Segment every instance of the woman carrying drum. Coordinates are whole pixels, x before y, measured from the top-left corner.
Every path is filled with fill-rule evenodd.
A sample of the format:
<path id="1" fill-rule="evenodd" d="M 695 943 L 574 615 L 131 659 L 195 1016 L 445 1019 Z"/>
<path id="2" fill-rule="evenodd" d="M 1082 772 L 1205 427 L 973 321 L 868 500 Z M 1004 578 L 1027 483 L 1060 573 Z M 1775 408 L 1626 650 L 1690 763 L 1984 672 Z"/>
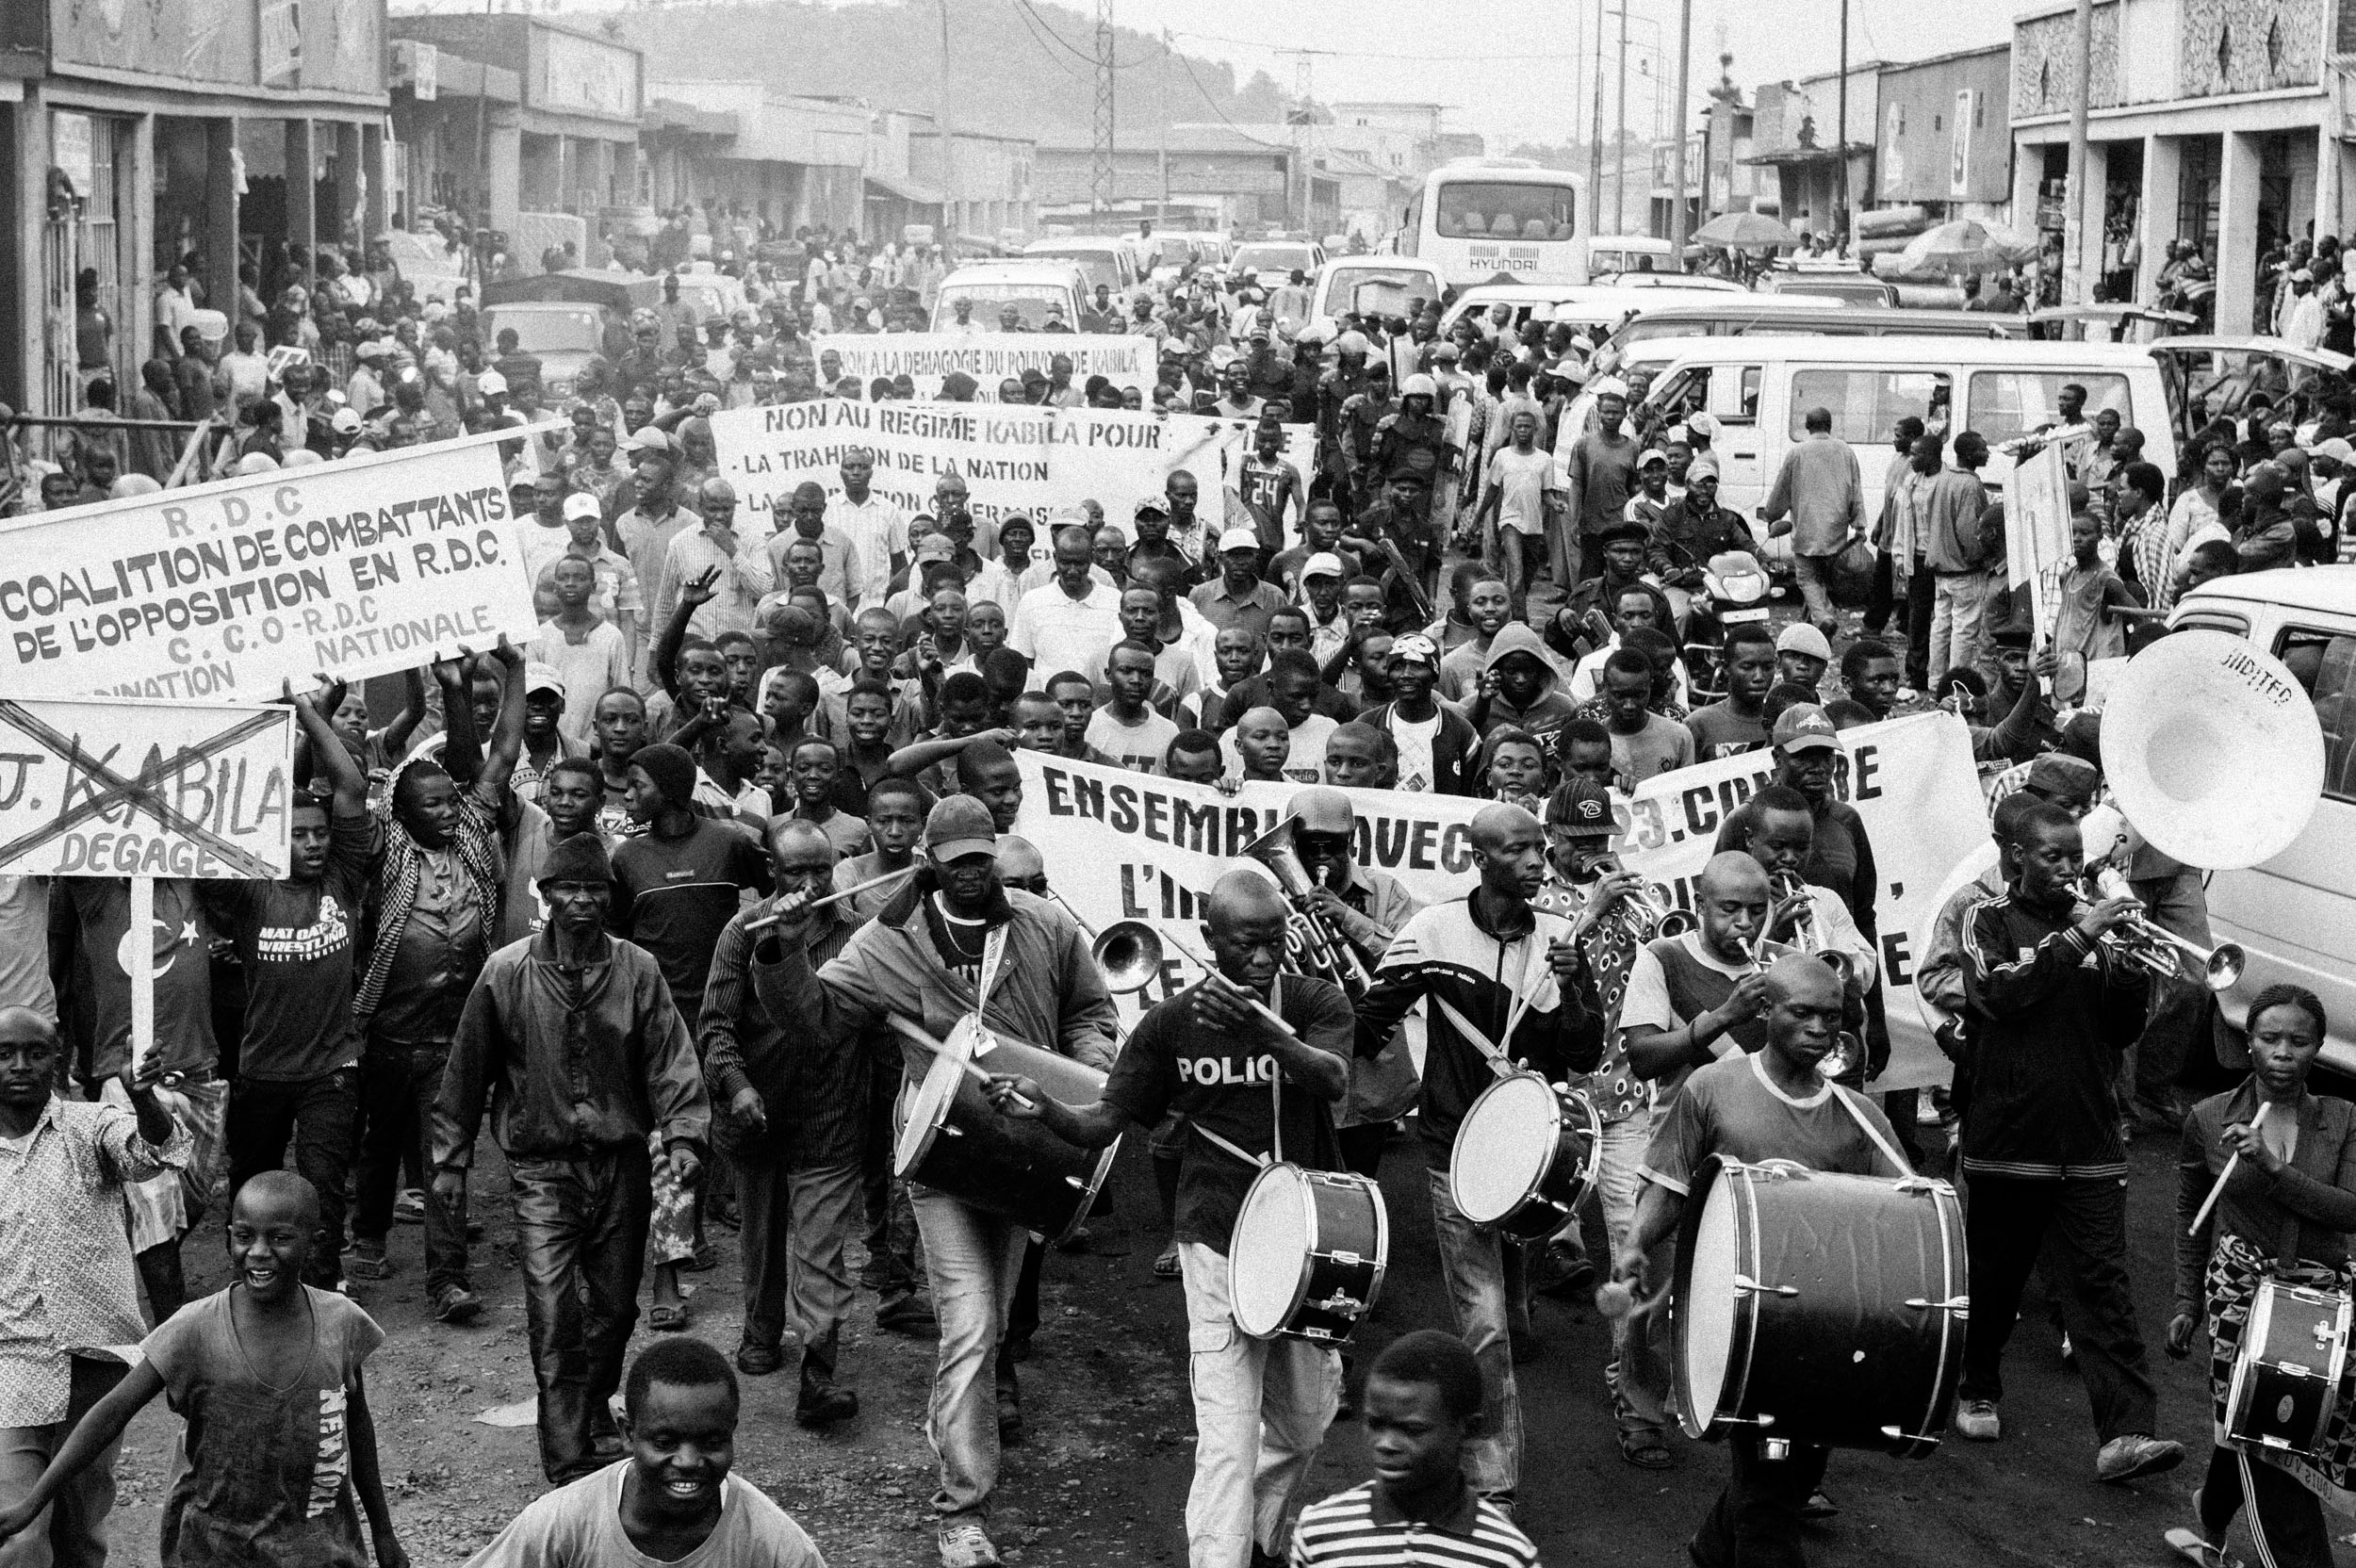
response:
<path id="1" fill-rule="evenodd" d="M 2232 1395 L 2257 1299 L 2284 1283 L 2345 1300 L 2355 1274 L 2345 1232 L 2356 1231 L 2356 1104 L 2309 1093 L 2306 1085 L 2327 1029 L 2324 1008 L 2312 991 L 2278 984 L 2256 996 L 2247 1018 L 2252 1075 L 2236 1089 L 2200 1102 L 2185 1123 L 2180 1170 L 2176 1311 L 2167 1337 L 2170 1354 L 2185 1356 L 2205 1314 L 2218 1437 L 2198 1501 L 2199 1529 L 2171 1529 L 2168 1543 L 2205 1568 L 2225 1568 L 2233 1561 L 2223 1550 L 2228 1528 L 2246 1502 L 2261 1558 L 2277 1568 L 2331 1568 L 2333 1558 L 2322 1503 L 2311 1485 L 2351 1491 L 2348 1386 L 2340 1355 L 2319 1443 L 2301 1445 L 2308 1452 L 2237 1439 Z M 2292 1335 L 2312 1354 L 2320 1336 L 2306 1332 L 2317 1311 L 2301 1311 Z"/>

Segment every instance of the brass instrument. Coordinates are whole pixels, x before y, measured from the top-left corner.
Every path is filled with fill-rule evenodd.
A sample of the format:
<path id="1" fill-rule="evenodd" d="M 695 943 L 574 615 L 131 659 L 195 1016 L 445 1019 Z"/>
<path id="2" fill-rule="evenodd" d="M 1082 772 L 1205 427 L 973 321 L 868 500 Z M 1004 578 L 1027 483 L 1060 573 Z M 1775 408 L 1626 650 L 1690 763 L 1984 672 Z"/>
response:
<path id="1" fill-rule="evenodd" d="M 1771 896 L 1775 903 L 1790 903 L 1796 899 L 1804 901 L 1804 911 L 1792 943 L 1799 951 L 1820 959 L 1831 968 L 1846 988 L 1854 977 L 1854 961 L 1850 955 L 1830 946 L 1830 939 L 1815 911 L 1814 900 L 1803 877 L 1796 872 L 1788 871 L 1776 874 L 1771 880 Z"/>
<path id="2" fill-rule="evenodd" d="M 1323 882 L 1310 874 L 1292 841 L 1299 818 L 1287 817 L 1239 851 L 1242 856 L 1255 859 L 1271 872 L 1291 908 L 1290 930 L 1297 939 L 1300 971 L 1339 985 L 1354 1002 L 1372 989 L 1372 976 L 1346 938 L 1329 928 L 1309 897 Z"/>
<path id="3" fill-rule="evenodd" d="M 2246 951 L 2241 945 L 2225 941 L 2209 950 L 2166 930 L 2142 914 L 2132 915 L 2103 937 L 2102 943 L 2120 960 L 2142 968 L 2159 979 L 2180 978 L 2188 958 L 2209 990 L 2228 990 L 2238 981 L 2246 966 Z M 2101 863 L 2089 872 L 2094 896 L 2102 900 L 2135 896 L 2124 874 L 2112 865 Z"/>
<path id="4" fill-rule="evenodd" d="M 1604 919 L 1621 924 L 1639 944 L 1657 938 L 1681 935 L 1698 928 L 1698 919 L 1689 911 L 1673 908 L 1646 884 L 1622 897 Z M 1626 870 L 1615 855 L 1599 863 L 1607 875 Z"/>
<path id="5" fill-rule="evenodd" d="M 1116 995 L 1142 990 L 1159 976 L 1163 950 L 1156 931 L 1144 921 L 1122 921 L 1100 931 L 1050 886 L 1047 896 L 1065 909 L 1091 940 L 1091 957 L 1103 972 L 1108 989 Z"/>

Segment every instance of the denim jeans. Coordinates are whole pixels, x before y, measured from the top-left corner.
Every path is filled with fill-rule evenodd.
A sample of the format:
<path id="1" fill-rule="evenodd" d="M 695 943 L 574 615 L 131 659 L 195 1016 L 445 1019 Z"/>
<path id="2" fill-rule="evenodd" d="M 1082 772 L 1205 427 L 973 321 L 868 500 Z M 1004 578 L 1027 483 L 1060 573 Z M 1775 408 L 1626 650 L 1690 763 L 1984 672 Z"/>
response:
<path id="1" fill-rule="evenodd" d="M 984 1213 L 944 1194 L 916 1187 L 910 1194 L 939 1326 L 938 1357 L 926 1429 L 939 1460 L 940 1486 L 931 1502 L 941 1525 L 982 1520 L 996 1478 L 999 1454 L 993 1363 L 1021 1271 L 1027 1234 L 1019 1223 Z"/>
<path id="2" fill-rule="evenodd" d="M 355 1156 L 359 1070 L 355 1067 L 304 1079 L 288 1081 L 238 1079 L 233 1086 L 227 1111 L 226 1137 L 231 1197 L 254 1175 L 280 1168 L 290 1135 L 294 1140 L 295 1169 L 318 1190 L 321 1230 L 305 1283 L 331 1290 L 341 1276 L 346 1199 L 345 1184 Z"/>
<path id="3" fill-rule="evenodd" d="M 1803 597 L 1806 619 L 1822 631 L 1836 629 L 1839 621 L 1829 595 L 1837 555 L 1808 555 L 1795 551 L 1792 558 L 1795 580 Z"/>
<path id="4" fill-rule="evenodd" d="M 115 1499 L 114 1465 L 120 1442 L 109 1443 L 84 1470 L 65 1484 L 26 1530 L 0 1546 L 0 1568 L 106 1568 L 108 1547 L 106 1523 Z M 85 1414 L 123 1380 L 129 1368 L 111 1359 L 73 1357 L 68 1408 L 62 1420 L 46 1425 L 0 1429 L 0 1506 L 12 1506 L 28 1493 Z"/>
<path id="5" fill-rule="evenodd" d="M 912 1292 L 919 1284 L 915 1255 L 915 1228 L 908 1187 L 893 1175 L 894 1134 L 892 1106 L 899 1082 L 896 1074 L 878 1074 L 873 1090 L 860 1168 L 865 1219 L 864 1239 L 870 1257 L 868 1267 L 880 1294 L 887 1299 Z"/>
<path id="6" fill-rule="evenodd" d="M 1960 1398 L 2002 1398 L 2001 1355 L 2015 1324 L 2023 1285 L 2034 1266 L 2061 1300 L 2064 1327 L 2070 1337 L 2101 1441 L 2156 1430 L 2156 1401 L 2126 1269 L 2126 1194 L 2124 1178 L 2027 1180 L 1972 1173 L 1968 1180 L 1966 1226 L 1972 1309 L 1967 1330 Z"/>
<path id="7" fill-rule="evenodd" d="M 1670 1424 L 1665 1406 L 1671 1384 L 1672 1331 L 1666 1305 L 1616 1320 L 1612 1330 L 1613 1357 L 1607 1369 L 1617 1426 L 1622 1434 L 1664 1432 Z M 1652 1136 L 1657 1112 L 1645 1106 L 1625 1119 L 1605 1124 L 1599 1152 L 1597 1184 L 1608 1234 L 1614 1254 L 1632 1230 L 1644 1183 L 1638 1171 Z M 1673 1236 L 1661 1242 L 1649 1256 L 1652 1288 L 1657 1291 L 1670 1281 L 1677 1245 Z"/>
<path id="8" fill-rule="evenodd" d="M 1337 1406 L 1341 1379 L 1338 1352 L 1291 1337 L 1261 1340 L 1243 1333 L 1233 1319 L 1228 1257 L 1201 1243 L 1186 1242 L 1179 1248 L 1188 1322 L 1191 1386 L 1198 1445 L 1186 1513 L 1189 1568 L 1250 1568 L 1255 1545 L 1281 1555 L 1292 1534 L 1295 1492 L 1310 1468 Z"/>
<path id="9" fill-rule="evenodd" d="M 739 1160 L 738 1170 L 741 1203 L 744 1315 L 742 1339 L 746 1344 L 775 1348 L 780 1344 L 790 1306 L 792 1324 L 806 1345 L 835 1333 L 849 1315 L 854 1298 L 845 1254 L 847 1244 L 858 1225 L 861 1195 L 860 1171 L 851 1165 L 792 1170 L 777 1163 Z"/>
<path id="10" fill-rule="evenodd" d="M 1829 1449 L 1793 1442 L 1781 1459 L 1766 1458 L 1762 1438 L 1753 1430 L 1739 1430 L 1726 1442 L 1733 1474 L 1693 1542 L 1693 1560 L 1704 1568 L 1805 1568 L 1806 1559 L 1801 1531 L 1802 1509 L 1824 1478 Z"/>
<path id="11" fill-rule="evenodd" d="M 1464 1468 L 1467 1483 L 1483 1495 L 1510 1502 L 1516 1489 L 1521 1441 L 1521 1423 L 1509 1339 L 1507 1282 L 1500 1233 L 1475 1226 L 1457 1210 L 1449 1195 L 1447 1170 L 1428 1171 L 1435 1234 L 1454 1324 L 1479 1365 L 1483 1384 L 1483 1410 L 1490 1415 L 1486 1431 L 1464 1446 Z"/>
<path id="12" fill-rule="evenodd" d="M 448 1043 L 404 1043 L 370 1039 L 364 1052 L 359 1075 L 359 1103 L 367 1118 L 359 1155 L 352 1229 L 354 1239 L 382 1245 L 390 1228 L 394 1200 L 404 1155 L 417 1152 L 437 1097 L 448 1058 Z M 449 1283 L 471 1290 L 466 1235 L 466 1201 L 446 1206 L 428 1187 L 425 1205 L 426 1286 L 429 1298 Z"/>
<path id="13" fill-rule="evenodd" d="M 517 1247 L 524 1275 L 530 1344 L 539 1390 L 538 1429 L 544 1473 L 550 1483 L 562 1485 L 600 1465 L 594 1454 L 592 1430 L 621 1383 L 624 1355 L 634 1323 L 651 1207 L 650 1168 L 646 1146 L 631 1141 L 567 1159 L 519 1157 L 511 1160 Z"/>
<path id="14" fill-rule="evenodd" d="M 1938 574 L 1935 580 L 1928 669 L 1929 685 L 1934 695 L 1947 670 L 1977 667 L 1986 649 L 1982 641 L 1983 621 L 1992 579 L 1986 571 Z"/>

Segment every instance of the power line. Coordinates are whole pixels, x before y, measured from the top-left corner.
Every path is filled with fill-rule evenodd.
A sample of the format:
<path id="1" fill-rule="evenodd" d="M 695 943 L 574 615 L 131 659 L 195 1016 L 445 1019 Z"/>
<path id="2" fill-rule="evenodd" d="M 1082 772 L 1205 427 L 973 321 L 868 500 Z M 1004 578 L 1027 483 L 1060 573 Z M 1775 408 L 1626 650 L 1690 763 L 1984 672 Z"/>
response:
<path id="1" fill-rule="evenodd" d="M 1028 7 L 1018 7 L 1017 15 L 1037 43 L 1057 68 L 1075 80 L 1085 81 L 1088 78 L 1057 57 L 1046 40 L 1039 37 L 1038 25 L 1024 13 Z"/>
<path id="2" fill-rule="evenodd" d="M 1068 52 L 1087 62 L 1093 71 L 1098 61 L 1093 52 L 1081 49 L 1062 38 L 1028 0 L 1018 0 L 1019 8 L 1029 15 L 1047 35 Z M 1113 61 L 1113 70 L 1134 69 L 1146 63 L 1153 57 L 1153 54 L 1149 54 L 1128 62 Z"/>
<path id="3" fill-rule="evenodd" d="M 1294 153 L 1297 149 L 1287 144 L 1268 141 L 1252 135 L 1235 122 L 1219 106 L 1201 81 L 1188 57 L 1172 52 L 1170 57 L 1178 62 L 1207 106 L 1227 127 L 1249 142 L 1276 151 Z"/>
<path id="4" fill-rule="evenodd" d="M 1570 54 L 1494 54 L 1441 55 L 1327 48 L 1291 48 L 1270 44 L 1264 40 L 1251 40 L 1173 28 L 1174 35 L 1203 41 L 1224 43 L 1274 53 L 1411 62 L 1457 63 L 1565 62 L 1578 60 L 1580 57 Z"/>

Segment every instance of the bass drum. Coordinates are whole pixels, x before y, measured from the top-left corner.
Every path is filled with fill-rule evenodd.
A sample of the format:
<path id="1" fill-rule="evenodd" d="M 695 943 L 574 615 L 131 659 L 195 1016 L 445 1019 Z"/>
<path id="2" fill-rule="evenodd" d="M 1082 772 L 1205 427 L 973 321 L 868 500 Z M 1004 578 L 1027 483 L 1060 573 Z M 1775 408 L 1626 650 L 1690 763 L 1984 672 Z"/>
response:
<path id="1" fill-rule="evenodd" d="M 1101 1151 L 1088 1151 L 1066 1141 L 1037 1121 L 1001 1115 L 990 1104 L 965 1066 L 978 1055 L 989 1072 L 1031 1077 L 1049 1095 L 1069 1104 L 1088 1104 L 1101 1098 L 1105 1073 L 996 1032 L 984 1032 L 969 1014 L 952 1029 L 919 1078 L 904 1077 L 894 1153 L 894 1174 L 1060 1242 L 1082 1224 L 1118 1151 L 1118 1141 Z"/>
<path id="2" fill-rule="evenodd" d="M 1685 1206 L 1675 1279 L 1675 1381 L 1681 1426 L 1690 1436 L 1718 1440 L 1741 1425 L 1792 1442 L 1922 1457 L 1935 1447 L 1949 1420 L 1960 1380 L 1968 1296 L 1962 1212 L 1951 1184 L 1919 1176 L 1899 1180 L 1812 1171 L 1780 1160 L 1753 1165 L 1715 1156 L 1702 1167 Z"/>
<path id="3" fill-rule="evenodd" d="M 1337 1348 L 1348 1343 L 1357 1325 L 1374 1309 L 1387 1266 L 1387 1213 L 1379 1185 L 1352 1173 L 1313 1170 L 1281 1160 L 1266 1167 L 1248 1188 L 1234 1226 L 1229 1251 L 1231 1312 L 1241 1331 L 1255 1338 L 1293 1337 Z"/>
<path id="4" fill-rule="evenodd" d="M 1448 1171 L 1449 1198 L 1465 1218 L 1523 1242 L 1552 1236 L 1576 1212 L 1592 1188 L 1600 1150 L 1600 1119 L 1586 1097 L 1575 1091 L 1560 1091 L 1536 1073 L 1518 1072 L 1491 1084 L 1467 1109 L 1452 1146 Z"/>

